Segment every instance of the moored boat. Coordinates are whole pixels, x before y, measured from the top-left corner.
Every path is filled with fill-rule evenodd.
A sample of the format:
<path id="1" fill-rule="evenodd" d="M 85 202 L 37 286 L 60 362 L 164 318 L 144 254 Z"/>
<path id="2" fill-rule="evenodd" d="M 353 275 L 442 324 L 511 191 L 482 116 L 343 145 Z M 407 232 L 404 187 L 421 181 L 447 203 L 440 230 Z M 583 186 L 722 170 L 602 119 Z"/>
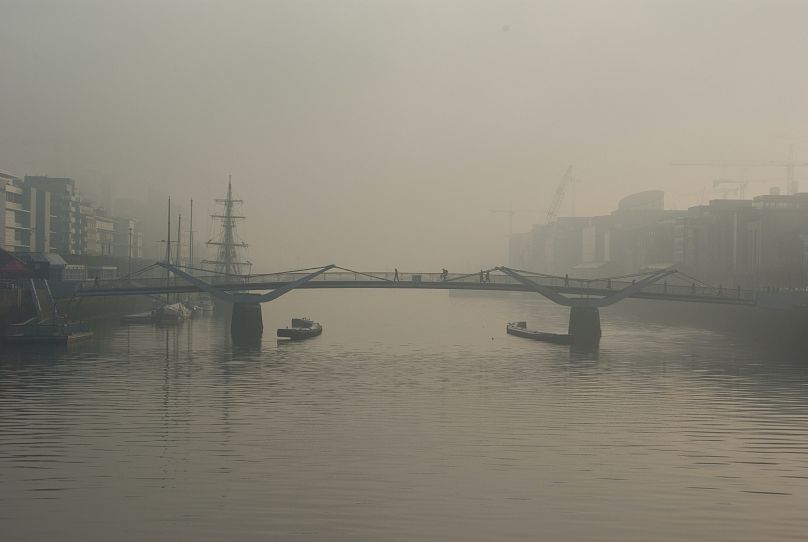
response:
<path id="1" fill-rule="evenodd" d="M 320 335 L 322 332 L 322 326 L 317 322 L 315 322 L 307 318 L 293 318 L 291 322 L 291 327 L 285 328 L 279 328 L 277 331 L 277 336 L 281 338 L 288 338 L 292 340 L 302 340 L 311 338 Z"/>
<path id="2" fill-rule="evenodd" d="M 191 311 L 182 303 L 177 303 L 164 305 L 155 311 L 155 321 L 162 323 L 179 323 L 191 317 Z"/>
<path id="3" fill-rule="evenodd" d="M 212 312 L 214 309 L 214 305 L 213 301 L 210 296 L 206 294 L 201 294 L 196 299 L 196 304 L 201 312 Z"/>
<path id="4" fill-rule="evenodd" d="M 3 332 L 2 339 L 3 343 L 32 344 L 67 344 L 92 338 L 93 334 L 85 322 L 66 322 L 63 316 L 48 320 L 40 320 L 36 318 L 32 318 L 23 322 L 8 325 Z"/>
<path id="5" fill-rule="evenodd" d="M 549 333 L 532 330 L 527 329 L 527 325 L 525 321 L 512 322 L 507 324 L 506 331 L 509 334 L 520 337 L 557 344 L 563 344 L 567 345 L 572 344 L 572 337 L 568 334 L 563 334 Z"/>
<path id="6" fill-rule="evenodd" d="M 202 312 L 200 306 L 191 300 L 186 300 L 182 302 L 183 306 L 187 309 L 189 319 L 194 317 Z"/>

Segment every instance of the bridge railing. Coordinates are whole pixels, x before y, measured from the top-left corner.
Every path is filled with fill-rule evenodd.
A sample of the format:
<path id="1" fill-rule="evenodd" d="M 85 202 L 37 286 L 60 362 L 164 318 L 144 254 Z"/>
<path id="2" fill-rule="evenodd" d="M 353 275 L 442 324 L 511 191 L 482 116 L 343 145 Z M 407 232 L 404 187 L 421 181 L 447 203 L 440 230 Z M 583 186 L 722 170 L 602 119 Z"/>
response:
<path id="1" fill-rule="evenodd" d="M 754 301 L 757 291 L 737 287 L 731 288 L 725 288 L 721 286 L 713 286 L 699 285 L 695 283 L 683 284 L 681 282 L 669 283 L 663 280 L 646 286 L 642 289 L 642 293 L 651 294 L 666 295 L 688 297 L 710 297 L 732 298 Z M 570 278 L 568 282 L 570 288 L 589 288 L 599 290 L 612 290 L 617 291 L 635 284 L 631 281 L 621 280 L 597 279 L 593 280 L 583 279 L 574 279 Z M 543 284 L 547 282 L 541 280 Z M 565 281 L 562 277 L 561 282 Z M 558 278 L 555 283 L 559 282 Z"/>
<path id="2" fill-rule="evenodd" d="M 311 282 L 344 282 L 353 281 L 376 282 L 427 284 L 443 283 L 468 285 L 483 289 L 490 285 L 504 285 L 517 286 L 521 284 L 513 278 L 497 272 L 468 274 L 449 273 L 445 276 L 441 273 L 423 273 L 399 272 L 397 282 L 395 272 L 386 271 L 372 272 L 357 272 L 341 270 L 330 270 L 314 278 Z M 576 295 L 604 295 L 631 286 L 634 281 L 626 279 L 587 279 L 559 277 L 525 273 L 526 277 L 538 284 Z M 755 291 L 683 283 L 663 281 L 647 285 L 642 291 L 647 294 L 676 297 L 732 298 L 753 301 L 756 295 Z M 248 290 L 252 286 L 289 283 L 305 276 L 309 272 L 300 271 L 246 276 L 225 276 L 217 274 L 195 275 L 201 280 L 222 288 L 235 287 Z M 163 271 L 157 276 L 158 271 L 150 276 L 142 276 L 125 279 L 81 281 L 80 289 L 153 288 L 161 289 L 165 287 L 182 286 L 188 284 L 182 279 L 173 277 L 167 281 Z"/>

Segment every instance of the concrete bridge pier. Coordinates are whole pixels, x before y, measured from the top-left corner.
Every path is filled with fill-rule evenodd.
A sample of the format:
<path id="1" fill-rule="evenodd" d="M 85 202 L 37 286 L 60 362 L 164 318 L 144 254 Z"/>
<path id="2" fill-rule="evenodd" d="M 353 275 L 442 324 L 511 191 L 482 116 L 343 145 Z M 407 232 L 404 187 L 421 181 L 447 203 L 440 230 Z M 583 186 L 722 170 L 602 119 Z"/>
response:
<path id="1" fill-rule="evenodd" d="M 595 345 L 599 343 L 601 336 L 601 330 L 599 312 L 598 307 L 584 306 L 571 306 L 570 313 L 568 332 L 575 344 Z"/>
<path id="2" fill-rule="evenodd" d="M 231 337 L 235 342 L 246 343 L 257 342 L 261 339 L 263 332 L 263 323 L 260 303 L 238 302 L 234 302 L 232 308 L 232 312 L 230 324 Z"/>

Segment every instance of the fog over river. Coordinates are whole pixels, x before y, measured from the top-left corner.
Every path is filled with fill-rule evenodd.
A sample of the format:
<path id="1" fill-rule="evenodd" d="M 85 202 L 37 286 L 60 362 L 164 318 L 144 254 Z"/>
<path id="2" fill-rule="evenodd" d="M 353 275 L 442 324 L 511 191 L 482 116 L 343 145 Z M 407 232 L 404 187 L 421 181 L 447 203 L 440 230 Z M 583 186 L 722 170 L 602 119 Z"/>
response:
<path id="1" fill-rule="evenodd" d="M 628 312 L 604 311 L 601 349 L 591 353 L 507 336 L 505 322 L 522 318 L 537 330 L 564 331 L 568 311 L 530 295 L 449 295 L 441 291 L 298 291 L 264 306 L 265 334 L 260 348 L 233 348 L 224 322 L 212 316 L 174 327 L 108 325 L 75 353 L 4 349 L 0 354 L 0 513 L 4 541 L 59 540 L 576 540 L 797 540 L 808 530 L 805 504 L 808 500 L 808 363 L 789 354 L 771 354 L 751 338 L 682 325 L 666 325 Z M 307 342 L 277 344 L 273 328 L 285 326 L 291 316 L 308 316 L 324 324 L 323 335 Z"/>

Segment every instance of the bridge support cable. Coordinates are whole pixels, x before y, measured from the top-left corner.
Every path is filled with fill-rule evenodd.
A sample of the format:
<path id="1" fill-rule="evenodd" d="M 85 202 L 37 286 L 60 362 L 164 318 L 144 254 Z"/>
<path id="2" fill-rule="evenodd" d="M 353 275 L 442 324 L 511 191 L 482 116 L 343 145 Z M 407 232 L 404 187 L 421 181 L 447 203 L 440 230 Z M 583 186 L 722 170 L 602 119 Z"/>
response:
<path id="1" fill-rule="evenodd" d="M 652 274 L 643 279 L 603 297 L 595 298 L 572 298 L 564 296 L 553 288 L 539 283 L 527 277 L 512 269 L 505 267 L 499 267 L 498 270 L 517 281 L 527 286 L 548 299 L 562 306 L 577 307 L 605 307 L 616 303 L 628 297 L 637 293 L 646 287 L 669 275 L 676 273 L 676 269 L 667 269 Z M 564 280 L 578 280 L 564 278 Z"/>
<path id="2" fill-rule="evenodd" d="M 269 277 L 285 275 L 293 274 L 298 273 L 316 271 L 322 268 L 318 265 L 317 267 L 313 267 L 281 271 L 269 273 L 253 274 L 249 275 L 249 279 L 255 279 L 263 277 Z M 339 267 L 334 266 L 335 269 L 343 269 Z"/>
<path id="3" fill-rule="evenodd" d="M 164 268 L 198 288 L 221 300 L 232 303 L 261 303 L 271 301 L 292 290 L 335 267 L 333 264 L 321 268 L 316 271 L 272 291 L 262 295 L 244 294 L 235 294 L 225 291 L 221 287 L 227 285 L 212 285 L 194 276 L 171 264 L 164 262 L 157 262 L 159 266 Z"/>
<path id="4" fill-rule="evenodd" d="M 160 267 L 156 264 L 151 264 L 126 275 L 112 279 L 103 279 L 105 280 L 95 282 L 93 288 L 97 289 L 101 286 L 105 288 L 113 288 L 117 285 L 132 285 L 133 279 L 151 270 Z M 84 290 L 84 280 L 76 283 L 74 290 L 74 296 L 77 290 Z"/>
<path id="5" fill-rule="evenodd" d="M 231 337 L 235 342 L 246 344 L 258 342 L 263 334 L 263 324 L 260 304 L 276 299 L 335 267 L 333 264 L 321 268 L 314 272 L 265 294 L 260 295 L 245 293 L 235 294 L 225 291 L 219 287 L 207 283 L 166 262 L 158 262 L 159 265 L 175 275 L 189 282 L 198 288 L 221 300 L 232 303 L 231 321 L 230 325 Z"/>
<path id="6" fill-rule="evenodd" d="M 174 266 L 178 269 L 194 271 L 199 271 L 207 274 L 211 274 L 217 276 L 226 277 L 230 277 L 243 278 L 246 276 L 244 275 L 224 272 L 210 269 L 205 269 L 196 267 L 188 266 Z M 160 265 L 159 261 L 156 265 Z M 253 276 L 251 275 L 246 275 L 247 276 Z"/>
<path id="7" fill-rule="evenodd" d="M 566 277 L 562 276 L 549 274 L 533 271 L 524 270 L 513 268 L 507 268 L 512 271 L 518 273 L 522 275 L 528 275 L 538 277 L 554 279 L 563 279 Z M 491 270 L 498 270 L 502 271 L 503 267 L 496 267 Z"/>
<path id="8" fill-rule="evenodd" d="M 668 269 L 654 273 L 647 277 L 609 295 L 598 298 L 573 298 L 567 297 L 549 287 L 536 282 L 507 267 L 501 267 L 497 269 L 517 281 L 527 286 L 548 299 L 560 305 L 570 307 L 568 332 L 574 344 L 585 345 L 597 345 L 602 335 L 599 312 L 599 308 L 614 304 L 640 291 L 647 286 L 677 271 L 673 269 Z"/>
<path id="9" fill-rule="evenodd" d="M 260 303 L 271 301 L 314 279 L 318 276 L 336 267 L 334 264 L 330 264 L 314 272 L 265 294 L 256 296 L 257 302 Z"/>
<path id="10" fill-rule="evenodd" d="M 448 282 L 463 281 L 466 279 L 476 277 L 482 272 L 483 274 L 498 270 L 500 268 L 495 267 L 493 268 L 487 269 L 476 272 L 454 276 L 450 278 L 446 277 L 448 278 L 443 282 Z"/>
<path id="11" fill-rule="evenodd" d="M 362 272 L 334 265 L 333 268 L 355 274 L 355 275 L 359 275 L 377 280 L 389 282 L 394 282 L 394 280 Z"/>
<path id="12" fill-rule="evenodd" d="M 539 284 L 515 271 L 506 267 L 498 267 L 496 269 L 508 276 L 530 288 L 546 298 L 562 306 L 571 306 L 571 299 L 564 296 L 549 287 Z"/>

